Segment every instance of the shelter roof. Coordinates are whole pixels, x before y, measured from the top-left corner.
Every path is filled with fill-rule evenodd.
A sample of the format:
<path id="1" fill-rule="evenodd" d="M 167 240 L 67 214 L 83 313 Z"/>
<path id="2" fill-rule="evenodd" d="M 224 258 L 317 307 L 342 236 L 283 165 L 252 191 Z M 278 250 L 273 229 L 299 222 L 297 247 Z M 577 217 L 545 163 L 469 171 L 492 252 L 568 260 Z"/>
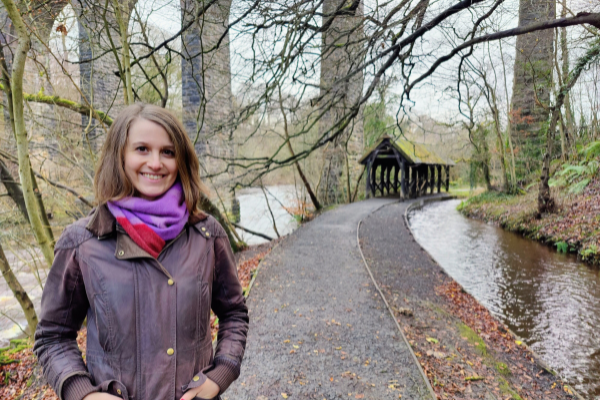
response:
<path id="1" fill-rule="evenodd" d="M 429 149 L 426 145 L 410 141 L 402 138 L 395 140 L 388 135 L 384 135 L 370 148 L 364 154 L 358 162 L 362 164 L 366 164 L 369 157 L 375 150 L 379 150 L 378 154 L 384 155 L 393 153 L 392 147 L 411 164 L 442 165 L 454 166 L 456 164 L 451 160 L 447 160 L 436 154 L 433 150 Z"/>

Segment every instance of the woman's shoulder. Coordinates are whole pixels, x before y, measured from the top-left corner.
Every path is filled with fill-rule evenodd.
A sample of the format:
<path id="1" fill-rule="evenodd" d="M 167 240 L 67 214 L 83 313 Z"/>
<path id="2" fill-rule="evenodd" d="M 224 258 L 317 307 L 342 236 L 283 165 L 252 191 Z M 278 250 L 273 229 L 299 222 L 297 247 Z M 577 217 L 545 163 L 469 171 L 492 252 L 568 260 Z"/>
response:
<path id="1" fill-rule="evenodd" d="M 208 238 L 212 237 L 214 238 L 218 237 L 227 236 L 225 230 L 215 217 L 207 213 L 203 212 L 197 217 L 195 216 L 190 221 L 195 230 L 199 233 L 204 237 Z"/>
<path id="2" fill-rule="evenodd" d="M 87 226 L 92 217 L 91 212 L 89 215 L 78 220 L 66 226 L 55 245 L 55 249 L 61 249 L 77 247 L 84 242 L 94 237 L 94 236 L 87 228 Z"/>

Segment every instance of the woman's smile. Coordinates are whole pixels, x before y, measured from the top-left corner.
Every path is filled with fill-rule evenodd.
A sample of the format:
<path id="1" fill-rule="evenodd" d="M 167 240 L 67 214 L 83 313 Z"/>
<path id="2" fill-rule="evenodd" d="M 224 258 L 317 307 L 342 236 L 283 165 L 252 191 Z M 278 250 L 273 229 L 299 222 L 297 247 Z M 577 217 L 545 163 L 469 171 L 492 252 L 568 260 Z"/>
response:
<path id="1" fill-rule="evenodd" d="M 161 179 L 166 175 L 158 175 L 146 173 L 139 173 L 143 176 L 153 181 L 156 181 Z"/>

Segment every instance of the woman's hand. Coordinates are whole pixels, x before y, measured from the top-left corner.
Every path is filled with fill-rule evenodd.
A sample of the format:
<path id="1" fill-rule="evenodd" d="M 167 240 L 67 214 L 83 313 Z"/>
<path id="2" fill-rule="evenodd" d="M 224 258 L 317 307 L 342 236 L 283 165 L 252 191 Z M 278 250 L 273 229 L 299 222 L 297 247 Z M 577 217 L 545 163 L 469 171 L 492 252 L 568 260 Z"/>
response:
<path id="1" fill-rule="evenodd" d="M 82 399 L 85 400 L 122 400 L 122 398 L 114 396 L 110 394 L 102 392 L 95 392 L 87 395 Z"/>
<path id="2" fill-rule="evenodd" d="M 183 396 L 181 400 L 191 400 L 197 397 L 204 399 L 212 399 L 218 395 L 220 390 L 219 386 L 213 381 L 207 378 L 207 380 L 199 387 L 188 390 Z"/>

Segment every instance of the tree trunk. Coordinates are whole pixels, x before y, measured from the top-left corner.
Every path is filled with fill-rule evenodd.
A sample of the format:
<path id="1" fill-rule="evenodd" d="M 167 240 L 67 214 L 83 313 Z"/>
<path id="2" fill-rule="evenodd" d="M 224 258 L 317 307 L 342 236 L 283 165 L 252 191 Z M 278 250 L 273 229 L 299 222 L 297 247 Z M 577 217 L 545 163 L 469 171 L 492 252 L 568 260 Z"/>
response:
<path id="1" fill-rule="evenodd" d="M 8 286 L 19 303 L 27 320 L 28 326 L 27 331 L 28 337 L 33 337 L 38 321 L 37 315 L 32 302 L 28 295 L 21 285 L 10 267 L 0 242 L 0 270 Z"/>
<path id="2" fill-rule="evenodd" d="M 3 184 L 9 196 L 15 203 L 19 209 L 19 210 L 27 222 L 29 219 L 22 191 L 19 183 L 15 181 L 13 177 L 5 163 L 0 159 L 0 180 Z"/>
<path id="3" fill-rule="evenodd" d="M 122 67 L 122 71 L 123 75 L 121 79 L 124 85 L 124 104 L 129 105 L 134 103 L 134 98 L 132 86 L 131 69 L 130 53 L 129 49 L 128 36 L 129 6 L 127 1 L 121 2 L 113 0 L 113 6 L 119 29 L 121 45 Z"/>
<path id="4" fill-rule="evenodd" d="M 567 82 L 569 73 L 569 52 L 568 48 L 566 27 L 562 27 L 560 30 L 560 42 L 562 61 L 562 72 L 563 82 Z M 564 100 L 566 125 L 565 136 L 567 139 L 574 131 L 574 121 L 570 98 L 570 94 L 567 93 Z M 567 15 L 567 9 L 566 0 L 562 0 L 561 18 L 565 18 Z"/>
<path id="5" fill-rule="evenodd" d="M 486 88 L 487 86 L 488 92 L 486 97 L 494 119 L 494 126 L 497 138 L 498 146 L 500 151 L 499 154 L 502 172 L 502 183 L 504 191 L 508 191 L 509 187 L 508 176 L 506 166 L 505 148 L 500 127 L 500 122 L 499 111 L 497 105 L 496 98 L 496 94 L 493 88 L 489 85 L 487 81 L 484 76 Z"/>
<path id="6" fill-rule="evenodd" d="M 317 211 L 321 209 L 322 207 L 302 169 L 297 159 L 294 163 L 297 170 L 311 200 Z M 295 153 L 292 146 L 289 134 L 288 122 L 286 113 L 284 109 L 282 96 L 281 93 L 281 88 L 279 85 L 279 100 L 280 110 L 282 114 L 284 122 L 284 131 L 287 143 L 288 148 L 292 157 L 295 157 Z"/>
<path id="7" fill-rule="evenodd" d="M 14 57 L 11 80 L 12 102 L 15 125 L 15 135 L 17 143 L 17 151 L 19 162 L 19 174 L 25 202 L 33 232 L 49 267 L 53 264 L 54 256 L 52 241 L 47 235 L 39 208 L 38 200 L 34 191 L 34 185 L 32 179 L 32 172 L 29 155 L 27 135 L 25 127 L 23 97 L 23 78 L 27 54 L 31 45 L 29 36 L 18 9 L 12 0 L 2 0 L 6 10 L 17 32 L 18 44 Z"/>
<path id="8" fill-rule="evenodd" d="M 508 140 L 511 159 L 511 165 L 510 171 L 511 175 L 511 189 L 515 189 L 517 184 L 516 177 L 516 170 L 514 149 L 512 141 L 511 126 L 512 125 L 511 118 L 511 104 L 507 101 L 506 105 L 507 109 L 507 117 L 508 121 L 507 128 L 507 136 Z M 504 86 L 506 99 L 508 99 L 507 79 L 506 72 L 506 68 L 503 56 L 501 56 L 503 70 Z M 502 41 L 498 41 L 499 45 L 500 52 L 502 55 Z"/>

